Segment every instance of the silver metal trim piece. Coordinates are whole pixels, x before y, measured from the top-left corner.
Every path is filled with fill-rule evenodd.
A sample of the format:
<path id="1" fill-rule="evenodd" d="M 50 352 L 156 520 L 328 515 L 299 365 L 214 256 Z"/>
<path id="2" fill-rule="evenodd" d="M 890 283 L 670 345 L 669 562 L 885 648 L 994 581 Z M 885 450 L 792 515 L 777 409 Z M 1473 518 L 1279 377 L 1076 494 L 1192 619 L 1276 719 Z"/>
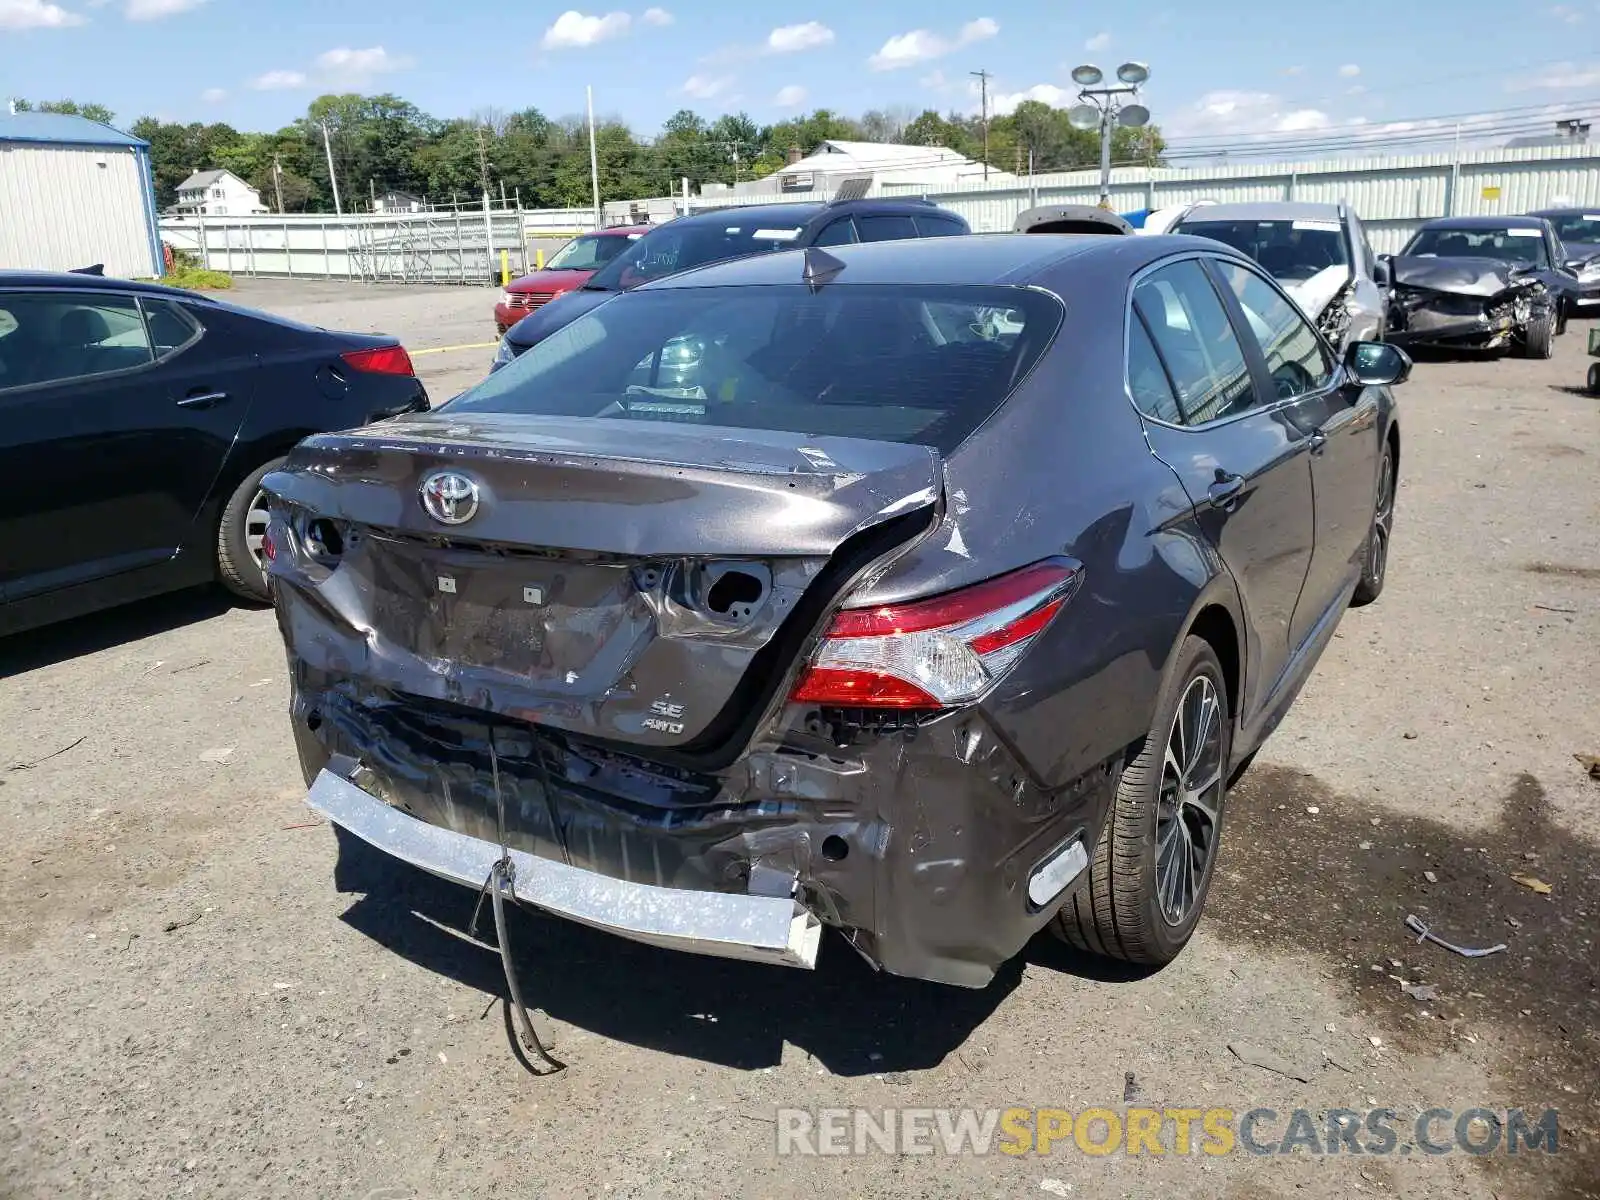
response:
<path id="1" fill-rule="evenodd" d="M 1029 901 L 1034 908 L 1043 908 L 1060 895 L 1089 865 L 1088 855 L 1081 840 L 1074 838 L 1069 844 L 1059 848 L 1036 868 L 1030 877 L 1027 892 Z"/>
<path id="2" fill-rule="evenodd" d="M 515 897 L 545 911 L 647 944 L 706 955 L 807 968 L 815 967 L 821 934 L 821 921 L 790 897 L 739 895 L 670 888 L 624 881 L 512 849 Z M 306 802 L 312 810 L 380 850 L 446 880 L 478 890 L 502 853 L 492 842 L 423 822 L 380 800 L 326 768 L 312 783 Z"/>

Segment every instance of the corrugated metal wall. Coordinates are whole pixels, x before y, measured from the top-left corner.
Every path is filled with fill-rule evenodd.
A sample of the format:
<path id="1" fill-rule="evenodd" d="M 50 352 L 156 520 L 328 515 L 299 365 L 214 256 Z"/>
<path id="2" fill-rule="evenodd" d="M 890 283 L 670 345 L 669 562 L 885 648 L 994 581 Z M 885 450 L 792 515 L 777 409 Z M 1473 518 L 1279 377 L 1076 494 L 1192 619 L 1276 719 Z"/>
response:
<path id="1" fill-rule="evenodd" d="M 1600 205 L 1600 146 L 1576 145 L 1437 154 L 1335 159 L 1285 164 L 1243 164 L 1188 168 L 1121 168 L 1112 172 L 1111 204 L 1118 212 L 1154 208 L 1208 198 L 1223 202 L 1282 200 L 1351 204 L 1367 226 L 1375 251 L 1395 252 L 1423 220 L 1446 215 L 1511 214 L 1554 205 Z M 1021 186 L 985 189 L 981 183 L 935 192 L 891 183 L 874 189 L 876 195 L 920 195 L 962 214 L 977 232 L 1000 232 L 1011 228 L 1017 214 L 1036 203 L 1097 203 L 1099 191 L 1098 170 L 1040 175 Z"/>
<path id="2" fill-rule="evenodd" d="M 0 142 L 0 267 L 67 270 L 103 261 L 107 274 L 123 277 L 151 277 L 162 269 L 154 256 L 142 153 L 135 148 Z"/>

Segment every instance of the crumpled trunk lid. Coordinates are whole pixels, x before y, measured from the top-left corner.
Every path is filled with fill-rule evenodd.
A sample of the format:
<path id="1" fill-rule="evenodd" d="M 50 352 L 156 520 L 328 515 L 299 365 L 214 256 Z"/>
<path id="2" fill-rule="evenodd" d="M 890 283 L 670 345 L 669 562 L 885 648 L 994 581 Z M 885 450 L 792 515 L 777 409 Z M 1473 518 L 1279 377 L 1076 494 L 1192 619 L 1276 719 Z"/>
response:
<path id="1" fill-rule="evenodd" d="M 841 585 L 830 565 L 842 547 L 866 544 L 876 557 L 927 526 L 940 493 L 943 466 L 927 446 L 611 420 L 486 416 L 452 420 L 449 409 L 368 429 L 309 438 L 263 484 L 275 497 L 273 587 L 290 655 L 314 670 L 575 733 L 646 747 L 693 749 L 721 736 L 790 667 L 823 590 Z M 476 510 L 458 525 L 443 524 L 423 507 L 422 488 L 441 471 L 469 480 L 477 489 Z"/>

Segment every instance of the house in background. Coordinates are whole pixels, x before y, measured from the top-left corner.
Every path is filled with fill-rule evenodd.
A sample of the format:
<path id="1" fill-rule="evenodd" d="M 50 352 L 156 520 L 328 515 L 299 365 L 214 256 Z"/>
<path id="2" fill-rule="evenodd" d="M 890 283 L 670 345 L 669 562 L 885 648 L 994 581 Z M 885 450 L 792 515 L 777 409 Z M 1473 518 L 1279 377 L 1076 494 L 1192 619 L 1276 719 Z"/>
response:
<path id="1" fill-rule="evenodd" d="M 267 214 L 269 210 L 262 202 L 258 190 L 227 170 L 195 171 L 178 186 L 178 208 L 185 212 L 208 216 L 245 215 Z"/>
<path id="2" fill-rule="evenodd" d="M 791 150 L 789 163 L 764 179 L 738 183 L 730 190 L 739 197 L 764 196 L 802 200 L 830 198 L 839 184 L 847 178 L 868 178 L 877 185 L 899 185 L 934 190 L 949 190 L 957 185 L 987 180 L 991 183 L 1014 181 L 1014 175 L 984 165 L 945 147 L 827 140 L 803 158 L 798 148 Z M 725 194 L 728 189 L 707 185 L 702 188 L 702 195 Z"/>
<path id="3" fill-rule="evenodd" d="M 373 211 L 379 213 L 417 213 L 423 211 L 423 201 L 417 196 L 399 191 L 389 191 L 375 197 L 372 203 Z"/>

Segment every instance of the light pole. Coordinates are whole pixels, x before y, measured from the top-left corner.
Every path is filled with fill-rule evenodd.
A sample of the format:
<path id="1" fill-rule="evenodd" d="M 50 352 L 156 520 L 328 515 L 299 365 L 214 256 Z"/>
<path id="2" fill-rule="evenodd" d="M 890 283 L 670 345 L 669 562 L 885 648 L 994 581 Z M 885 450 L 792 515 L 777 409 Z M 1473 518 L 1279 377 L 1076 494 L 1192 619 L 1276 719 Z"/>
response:
<path id="1" fill-rule="evenodd" d="M 1146 125 L 1150 118 L 1150 110 L 1141 104 L 1123 101 L 1137 95 L 1140 86 L 1148 80 L 1150 72 L 1147 64 L 1129 61 L 1119 66 L 1116 73 L 1121 86 L 1099 86 L 1105 77 L 1100 67 L 1085 63 L 1073 69 L 1071 79 L 1080 86 L 1079 103 L 1069 111 L 1069 123 L 1076 129 L 1087 131 L 1098 127 L 1100 135 L 1100 164 L 1101 172 L 1100 207 L 1111 208 L 1109 192 L 1113 127 L 1118 126 L 1136 128 Z"/>

